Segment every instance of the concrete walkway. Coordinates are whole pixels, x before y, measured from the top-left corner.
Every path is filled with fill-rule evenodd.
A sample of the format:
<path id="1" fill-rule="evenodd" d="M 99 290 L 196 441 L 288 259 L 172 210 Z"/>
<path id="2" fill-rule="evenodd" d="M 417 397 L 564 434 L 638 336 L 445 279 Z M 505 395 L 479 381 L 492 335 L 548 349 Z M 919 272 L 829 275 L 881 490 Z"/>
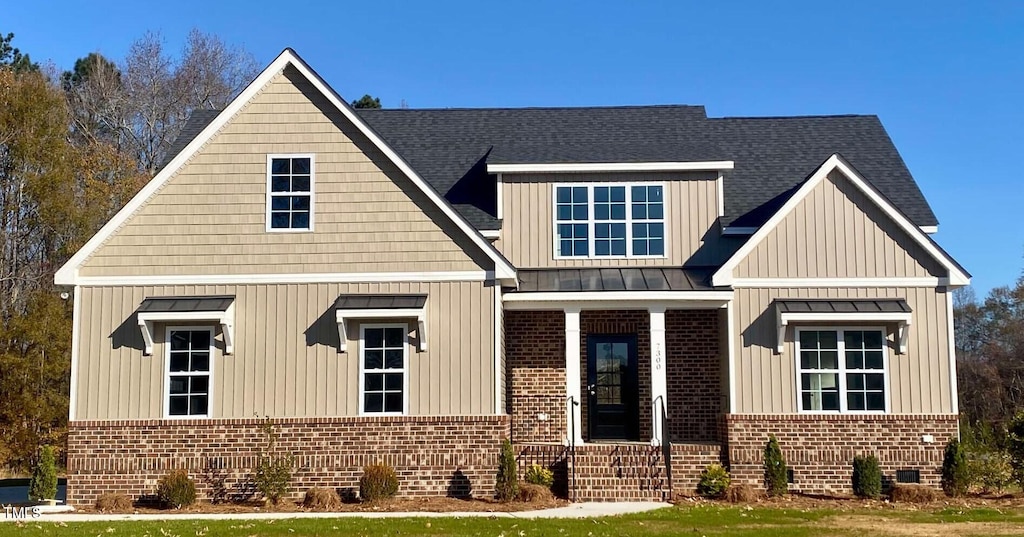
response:
<path id="1" fill-rule="evenodd" d="M 26 522 L 146 521 L 163 520 L 259 520 L 317 518 L 471 518 L 572 519 L 580 519 L 647 512 L 669 506 L 671 504 L 658 502 L 583 502 L 562 507 L 540 510 L 511 512 L 321 512 L 204 514 L 200 513 L 112 514 L 86 513 L 60 513 L 42 514 L 39 518 L 19 519 Z M 18 519 L 0 515 L 0 521 L 14 521 Z"/>

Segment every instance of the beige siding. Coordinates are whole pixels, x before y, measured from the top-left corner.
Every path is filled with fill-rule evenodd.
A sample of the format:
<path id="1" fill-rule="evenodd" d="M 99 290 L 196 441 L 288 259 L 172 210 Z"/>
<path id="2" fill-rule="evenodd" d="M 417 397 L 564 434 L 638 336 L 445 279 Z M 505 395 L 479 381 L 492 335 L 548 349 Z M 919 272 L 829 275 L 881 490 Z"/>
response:
<path id="1" fill-rule="evenodd" d="M 837 171 L 814 188 L 736 268 L 735 277 L 770 278 L 776 277 L 797 278 L 912 277 L 945 276 L 945 270 L 870 200 Z"/>
<path id="2" fill-rule="evenodd" d="M 502 177 L 502 205 L 503 217 L 501 238 L 495 245 L 516 267 L 523 268 L 605 266 L 678 266 L 683 264 L 696 265 L 720 263 L 728 256 L 727 246 L 721 242 L 716 222 L 718 218 L 718 203 L 717 175 L 708 173 L 654 173 L 566 174 L 509 174 Z M 554 259 L 553 183 L 576 182 L 623 182 L 662 181 L 666 183 L 666 259 Z"/>
<path id="3" fill-rule="evenodd" d="M 771 305 L 774 298 L 904 298 L 913 311 L 907 354 L 895 353 L 893 327 L 889 326 L 889 380 L 891 412 L 896 413 L 951 413 L 947 302 L 951 298 L 949 293 L 931 288 L 814 288 L 792 289 L 760 289 L 736 289 L 733 303 L 736 308 L 734 332 L 737 413 L 791 413 L 797 411 L 795 367 L 794 328 L 790 327 L 787 333 L 784 352 L 780 355 L 774 353 L 777 335 L 777 321 Z"/>
<path id="4" fill-rule="evenodd" d="M 493 414 L 493 289 L 482 282 L 430 283 L 118 287 L 81 287 L 82 298 L 80 355 L 77 360 L 76 419 L 142 419 L 163 417 L 166 324 L 156 324 L 154 355 L 142 356 L 142 338 L 133 313 L 144 298 L 153 296 L 235 294 L 235 353 L 223 356 L 223 338 L 218 327 L 214 370 L 212 408 L 214 418 L 247 418 L 257 414 L 278 417 L 345 416 L 358 414 L 359 322 L 348 324 L 349 352 L 339 353 L 333 301 L 341 293 L 427 293 L 428 351 L 417 353 L 415 322 L 410 322 L 409 373 L 410 415 L 448 415 Z"/>
<path id="5" fill-rule="evenodd" d="M 476 270 L 492 268 L 482 252 L 338 112 L 291 68 L 279 75 L 238 114 L 210 142 L 81 267 L 81 276 L 368 272 Z M 313 153 L 315 165 L 314 231 L 302 233 L 267 233 L 266 228 L 266 180 L 267 154 Z"/>

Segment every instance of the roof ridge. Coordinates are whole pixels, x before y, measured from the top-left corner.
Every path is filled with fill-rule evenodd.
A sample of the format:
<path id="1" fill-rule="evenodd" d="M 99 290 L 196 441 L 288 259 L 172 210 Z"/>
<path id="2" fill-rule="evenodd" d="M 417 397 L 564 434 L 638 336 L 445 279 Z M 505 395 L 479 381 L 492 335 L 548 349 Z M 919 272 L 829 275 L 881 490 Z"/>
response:
<path id="1" fill-rule="evenodd" d="M 607 105 L 585 106 L 531 106 L 517 107 L 513 106 L 505 107 L 438 107 L 416 108 L 372 108 L 355 109 L 360 112 L 367 111 L 373 112 L 384 111 L 388 112 L 405 111 L 411 112 L 420 111 L 498 111 L 513 110 L 517 111 L 530 110 L 589 110 L 612 109 L 643 109 L 666 108 L 681 108 L 704 109 L 706 105 L 672 104 L 655 104 L 653 105 Z"/>
<path id="2" fill-rule="evenodd" d="M 878 118 L 878 114 L 809 114 L 805 115 L 786 115 L 764 116 L 736 116 L 708 117 L 709 120 L 730 120 L 734 119 L 751 120 L 766 119 L 764 120 L 781 119 L 803 119 L 826 118 L 842 118 L 859 117 Z"/>

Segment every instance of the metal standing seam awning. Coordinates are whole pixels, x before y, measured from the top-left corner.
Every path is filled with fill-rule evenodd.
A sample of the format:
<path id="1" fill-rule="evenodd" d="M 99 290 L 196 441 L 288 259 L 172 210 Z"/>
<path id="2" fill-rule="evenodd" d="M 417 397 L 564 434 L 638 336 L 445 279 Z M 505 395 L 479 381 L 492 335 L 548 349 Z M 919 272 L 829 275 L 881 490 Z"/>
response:
<path id="1" fill-rule="evenodd" d="M 137 318 L 145 345 L 144 354 L 151 355 L 154 351 L 153 325 L 157 322 L 211 322 L 221 325 L 225 344 L 225 354 L 233 354 L 234 303 L 235 295 L 212 295 L 208 296 L 152 297 L 144 299 L 137 310 Z"/>
<path id="2" fill-rule="evenodd" d="M 426 321 L 426 312 L 425 307 L 427 295 L 423 294 L 343 294 L 337 298 L 334 305 L 340 340 L 339 352 L 347 352 L 347 334 L 346 321 L 350 319 L 403 319 L 413 318 L 417 320 L 418 348 L 420 352 L 427 350 L 426 333 L 425 325 Z"/>
<path id="3" fill-rule="evenodd" d="M 777 353 L 783 353 L 786 327 L 795 322 L 869 322 L 898 323 L 898 353 L 906 354 L 909 328 L 912 322 L 912 310 L 904 299 L 849 299 L 845 300 L 827 299 L 776 299 L 773 303 L 776 315 L 778 328 Z"/>

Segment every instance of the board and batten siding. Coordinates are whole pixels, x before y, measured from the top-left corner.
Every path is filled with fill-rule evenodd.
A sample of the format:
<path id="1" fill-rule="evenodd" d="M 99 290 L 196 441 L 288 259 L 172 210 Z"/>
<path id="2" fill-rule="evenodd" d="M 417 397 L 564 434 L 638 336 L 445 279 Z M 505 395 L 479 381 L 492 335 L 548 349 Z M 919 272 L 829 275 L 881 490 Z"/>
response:
<path id="1" fill-rule="evenodd" d="M 348 322 L 348 353 L 338 353 L 338 332 L 333 303 L 341 293 L 426 293 L 428 348 L 424 353 L 416 351 L 416 321 L 409 321 L 409 414 L 414 415 L 477 415 L 494 413 L 493 328 L 494 288 L 479 282 L 304 284 L 127 287 L 79 287 L 82 303 L 75 409 L 76 420 L 162 419 L 166 352 L 164 342 L 167 323 L 156 323 L 154 355 L 145 357 L 135 311 L 145 297 L 235 294 L 235 345 L 233 355 L 223 355 L 223 337 L 219 325 L 215 331 L 217 349 L 214 358 L 212 408 L 213 418 L 251 418 L 254 414 L 276 417 L 354 416 L 358 414 L 359 322 Z M 172 325 L 196 325 L 184 322 Z"/>
<path id="2" fill-rule="evenodd" d="M 704 265 L 720 263 L 731 253 L 731 247 L 722 242 L 716 226 L 719 202 L 716 174 L 703 172 L 653 172 L 649 173 L 568 173 L 546 174 L 503 174 L 502 179 L 502 206 L 503 216 L 501 237 L 494 245 L 518 268 L 657 266 Z M 666 186 L 666 259 L 554 259 L 553 184 L 568 182 L 590 183 L 607 182 L 664 182 Z"/>
<path id="3" fill-rule="evenodd" d="M 734 270 L 737 278 L 855 278 L 896 277 L 901 278 L 946 276 L 946 270 L 879 208 L 838 171 L 834 173 L 814 188 L 754 249 Z"/>
<path id="4" fill-rule="evenodd" d="M 774 299 L 795 298 L 799 299 L 904 298 L 913 311 L 907 353 L 896 354 L 895 325 L 888 326 L 888 341 L 890 409 L 893 414 L 928 414 L 952 412 L 950 385 L 947 304 L 951 294 L 940 289 L 922 288 L 743 288 L 735 290 L 733 305 L 736 309 L 734 330 L 736 395 L 735 412 L 740 413 L 793 413 L 798 411 L 797 400 L 795 342 L 795 326 L 788 326 L 783 354 L 776 354 L 777 320 L 772 303 Z M 876 326 L 882 323 L 863 323 Z"/>
<path id="5" fill-rule="evenodd" d="M 237 114 L 79 269 L 82 276 L 391 272 L 408 270 L 427 271 L 492 270 L 493 264 L 432 202 L 297 72 L 289 67 L 277 76 Z M 267 154 L 314 154 L 314 232 L 266 232 Z"/>

